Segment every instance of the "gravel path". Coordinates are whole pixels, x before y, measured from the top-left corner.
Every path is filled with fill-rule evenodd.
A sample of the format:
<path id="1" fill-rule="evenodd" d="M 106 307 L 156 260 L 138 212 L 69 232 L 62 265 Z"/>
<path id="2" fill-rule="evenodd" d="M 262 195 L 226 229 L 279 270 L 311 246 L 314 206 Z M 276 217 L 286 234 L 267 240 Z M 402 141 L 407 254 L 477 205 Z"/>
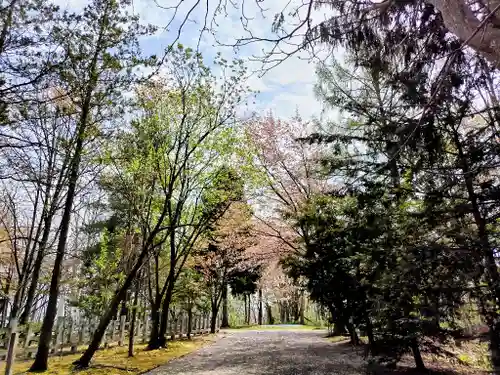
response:
<path id="1" fill-rule="evenodd" d="M 150 372 L 146 375 L 284 375 L 310 375 L 343 374 L 353 375 L 364 374 L 361 357 L 356 354 L 350 346 L 342 343 L 333 344 L 324 339 L 325 331 L 285 331 L 269 330 L 267 331 L 240 331 L 224 332 L 220 334 L 221 338 L 212 344 L 186 356 L 173 361 Z"/>

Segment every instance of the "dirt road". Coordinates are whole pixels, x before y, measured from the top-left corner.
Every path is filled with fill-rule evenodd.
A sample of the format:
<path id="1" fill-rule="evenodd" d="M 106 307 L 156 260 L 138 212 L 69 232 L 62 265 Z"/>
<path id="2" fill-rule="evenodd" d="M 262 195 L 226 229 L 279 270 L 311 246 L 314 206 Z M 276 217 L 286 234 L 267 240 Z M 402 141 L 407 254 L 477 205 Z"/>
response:
<path id="1" fill-rule="evenodd" d="M 264 330 L 262 331 L 228 331 L 220 334 L 221 338 L 212 344 L 186 356 L 173 361 L 152 371 L 147 375 L 265 375 L 303 375 L 360 374 L 364 373 L 361 359 L 349 345 L 331 343 L 324 339 L 325 331 L 289 330 Z"/>

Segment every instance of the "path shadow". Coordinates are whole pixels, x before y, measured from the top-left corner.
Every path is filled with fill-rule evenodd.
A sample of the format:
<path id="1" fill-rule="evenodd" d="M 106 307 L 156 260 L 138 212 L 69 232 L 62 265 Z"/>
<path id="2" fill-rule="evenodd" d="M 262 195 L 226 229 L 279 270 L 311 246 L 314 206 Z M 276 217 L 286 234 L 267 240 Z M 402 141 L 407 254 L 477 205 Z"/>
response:
<path id="1" fill-rule="evenodd" d="M 426 370 L 418 370 L 414 368 L 406 366 L 399 366 L 394 369 L 388 368 L 382 365 L 369 365 L 366 372 L 369 375 L 469 375 L 474 374 L 481 375 L 492 374 L 492 372 L 478 370 L 473 368 L 467 369 L 448 369 L 450 368 L 442 369 L 434 368 L 430 367 Z"/>

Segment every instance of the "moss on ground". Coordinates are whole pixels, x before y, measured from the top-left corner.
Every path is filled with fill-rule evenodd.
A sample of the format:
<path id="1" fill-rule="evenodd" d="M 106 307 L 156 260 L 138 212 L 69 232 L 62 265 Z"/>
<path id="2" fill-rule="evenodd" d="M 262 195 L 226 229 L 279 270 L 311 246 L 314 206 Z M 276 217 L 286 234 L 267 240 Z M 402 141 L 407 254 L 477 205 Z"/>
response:
<path id="1" fill-rule="evenodd" d="M 68 374 L 89 375 L 126 375 L 139 374 L 155 368 L 172 360 L 190 353 L 215 340 L 215 335 L 209 335 L 196 337 L 190 340 L 169 341 L 168 348 L 149 351 L 145 350 L 146 345 L 135 345 L 135 357 L 127 357 L 128 349 L 126 346 L 122 347 L 116 347 L 98 351 L 94 357 L 91 365 L 88 369 L 77 371 L 73 369 L 72 362 L 79 358 L 81 354 L 67 355 L 56 357 L 49 358 L 49 370 L 43 374 L 50 375 L 64 375 Z M 14 366 L 14 375 L 26 373 L 32 363 L 32 359 L 28 361 L 18 361 Z M 0 373 L 4 372 L 5 366 L 3 362 L 0 366 Z"/>
<path id="2" fill-rule="evenodd" d="M 328 337 L 328 340 L 333 343 L 342 342 L 342 341 L 346 341 L 350 340 L 350 337 L 348 336 L 331 336 L 333 337 Z"/>

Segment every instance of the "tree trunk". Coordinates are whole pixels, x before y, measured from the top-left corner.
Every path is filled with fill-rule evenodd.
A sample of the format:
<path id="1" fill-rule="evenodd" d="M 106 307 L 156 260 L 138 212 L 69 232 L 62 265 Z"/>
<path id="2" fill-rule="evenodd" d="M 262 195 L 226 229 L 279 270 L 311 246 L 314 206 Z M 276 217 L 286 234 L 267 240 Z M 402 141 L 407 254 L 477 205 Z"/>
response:
<path id="1" fill-rule="evenodd" d="M 301 291 L 300 299 L 299 318 L 299 322 L 301 325 L 305 325 L 305 296 L 303 291 Z"/>
<path id="2" fill-rule="evenodd" d="M 349 323 L 346 324 L 346 325 L 350 335 L 351 340 L 351 344 L 356 346 L 360 345 L 360 342 L 359 337 L 353 324 Z"/>
<path id="3" fill-rule="evenodd" d="M 377 353 L 375 340 L 373 332 L 373 326 L 370 318 L 368 314 L 365 315 L 366 328 L 366 332 L 368 339 L 368 348 L 372 355 L 376 355 Z"/>
<path id="4" fill-rule="evenodd" d="M 167 347 L 167 340 L 166 336 L 169 317 L 170 304 L 172 299 L 175 284 L 176 264 L 177 255 L 176 251 L 175 230 L 171 230 L 169 234 L 170 263 L 169 272 L 166 282 L 166 290 L 162 306 L 162 310 L 160 323 L 160 327 L 157 338 L 155 348 L 163 347 Z M 171 203 L 170 199 L 167 201 L 168 205 L 169 219 L 171 223 L 175 222 L 174 218 L 172 218 Z M 178 206 L 175 214 L 175 218 L 178 218 L 177 213 Z M 174 333 L 174 339 L 175 337 L 175 331 Z"/>
<path id="5" fill-rule="evenodd" d="M 289 305 L 288 301 L 285 301 L 284 306 L 284 323 L 288 324 L 289 322 Z"/>
<path id="6" fill-rule="evenodd" d="M 340 323 L 334 323 L 333 335 L 336 336 L 341 336 L 345 335 L 346 331 L 346 326 Z"/>
<path id="7" fill-rule="evenodd" d="M 247 298 L 246 294 L 243 295 L 244 299 L 244 324 L 247 324 L 247 319 L 248 321 L 247 316 L 248 316 L 247 313 Z"/>
<path id="8" fill-rule="evenodd" d="M 68 182 L 68 189 L 63 214 L 61 220 L 61 225 L 60 232 L 52 274 L 49 292 L 49 298 L 40 334 L 38 347 L 35 359 L 29 371 L 34 372 L 46 371 L 52 333 L 56 315 L 59 293 L 59 285 L 69 229 L 74 198 L 76 193 L 76 188 L 79 172 L 81 156 L 83 149 L 84 134 L 86 127 L 87 116 L 89 112 L 90 96 L 87 105 L 82 113 L 77 139 Z"/>
<path id="9" fill-rule="evenodd" d="M 222 317 L 221 328 L 228 328 L 229 326 L 228 311 L 228 287 L 226 283 L 225 283 L 222 290 Z"/>
<path id="10" fill-rule="evenodd" d="M 159 304 L 156 300 L 151 306 L 151 327 L 150 336 L 147 348 L 149 350 L 154 350 L 160 347 L 159 339 L 160 325 L 160 319 Z"/>
<path id="11" fill-rule="evenodd" d="M 0 301 L 0 328 L 4 327 L 6 324 L 6 320 L 8 301 L 8 297 L 6 297 L 1 300 Z"/>
<path id="12" fill-rule="evenodd" d="M 270 304 L 268 303 L 266 303 L 266 308 L 267 314 L 268 324 L 273 325 L 274 323 L 274 318 L 272 312 L 272 308 Z"/>
<path id="13" fill-rule="evenodd" d="M 187 338 L 190 339 L 191 339 L 192 325 L 192 316 L 193 318 L 192 308 L 189 308 L 187 312 L 188 314 Z"/>
<path id="14" fill-rule="evenodd" d="M 139 286 L 139 281 L 137 281 L 134 296 L 133 304 L 133 308 L 130 320 L 129 340 L 128 351 L 128 357 L 133 357 L 134 355 L 134 342 L 135 328 L 137 313 L 138 304 Z"/>
<path id="15" fill-rule="evenodd" d="M 300 319 L 300 295 L 299 298 L 294 300 L 292 304 L 292 309 L 293 323 L 299 323 Z"/>
<path id="16" fill-rule="evenodd" d="M 112 318 L 117 313 L 118 308 L 128 289 L 131 285 L 143 263 L 149 248 L 149 241 L 144 246 L 134 266 L 128 275 L 123 285 L 115 294 L 106 312 L 102 317 L 89 345 L 87 349 L 79 360 L 72 363 L 80 368 L 85 368 L 89 366 L 90 361 L 97 350 L 108 325 Z"/>
<path id="17" fill-rule="evenodd" d="M 422 358 L 418 343 L 416 339 L 413 339 L 411 343 L 411 348 L 414 358 L 417 370 L 425 370 L 426 368 Z"/>
<path id="18" fill-rule="evenodd" d="M 500 37 L 500 31 L 494 22 L 487 22 L 482 24 L 481 19 L 474 14 L 473 5 L 463 0 L 429 0 L 429 3 L 433 5 L 441 14 L 443 22 L 447 29 L 463 42 L 467 42 L 467 46 L 473 49 L 492 63 L 498 68 L 500 65 L 500 48 L 498 44 Z M 490 19 L 496 19 L 495 10 L 498 16 L 497 2 L 486 2 L 485 13 L 493 15 Z"/>
<path id="19" fill-rule="evenodd" d="M 177 326 L 178 316 L 174 308 L 174 314 L 171 315 L 171 336 L 171 341 L 175 341 L 176 337 L 177 330 Z"/>
<path id="20" fill-rule="evenodd" d="M 337 311 L 332 305 L 330 308 L 331 320 L 333 324 L 333 330 L 332 334 L 335 336 L 344 336 L 347 330 L 347 326 L 344 320 L 340 318 L 340 313 L 339 315 Z"/>
<path id="21" fill-rule="evenodd" d="M 48 217 L 44 221 L 44 229 L 40 243 L 38 247 L 38 252 L 35 261 L 32 275 L 31 276 L 31 280 L 27 295 L 26 305 L 20 318 L 20 324 L 22 325 L 26 324 L 29 320 L 29 316 L 32 309 L 38 283 L 40 273 L 45 253 L 45 249 L 50 235 L 51 225 L 52 219 Z"/>
<path id="22" fill-rule="evenodd" d="M 0 317 L 0 328 L 6 326 L 7 322 L 7 311 L 9 300 L 9 296 L 12 279 L 12 268 L 13 264 L 9 269 L 5 286 L 3 291 L 5 297 L 1 300 L 0 301 Z"/>
<path id="23" fill-rule="evenodd" d="M 251 296 L 249 293 L 248 298 L 248 309 L 247 320 L 248 318 L 247 322 L 247 325 L 250 325 L 251 321 Z"/>
<path id="24" fill-rule="evenodd" d="M 478 265 L 484 267 L 489 290 L 490 299 L 493 305 L 485 310 L 486 315 L 485 319 L 488 323 L 490 330 L 490 347 L 491 359 L 494 369 L 500 372 L 500 315 L 498 311 L 500 307 L 500 275 L 488 234 L 486 226 L 486 222 L 480 210 L 479 206 L 478 197 L 474 188 L 474 182 L 470 172 L 470 167 L 463 149 L 458 130 L 454 129 L 454 141 L 457 148 L 461 168 L 463 173 L 465 186 L 468 193 L 468 198 L 471 204 L 473 217 L 477 227 L 481 248 L 481 254 L 482 264 Z M 480 276 L 482 276 L 481 270 L 479 270 Z"/>
<path id="25" fill-rule="evenodd" d="M 11 307 L 10 312 L 10 319 L 8 320 L 14 319 L 18 320 L 18 314 L 20 309 L 20 305 L 22 297 L 21 295 L 22 293 L 22 286 L 19 286 L 14 296 Z"/>
<path id="26" fill-rule="evenodd" d="M 258 324 L 261 325 L 263 324 L 263 299 L 262 290 L 263 289 L 259 288 L 258 293 Z"/>
<path id="27" fill-rule="evenodd" d="M 490 356 L 493 369 L 493 373 L 498 374 L 500 373 L 500 349 L 499 351 L 500 345 L 500 324 L 498 321 L 494 323 L 489 327 L 490 344 L 489 346 L 490 352 Z"/>
<path id="28" fill-rule="evenodd" d="M 211 319 L 210 329 L 210 333 L 214 334 L 216 331 L 217 326 L 216 328 L 218 310 L 217 306 L 212 306 Z"/>
<path id="29" fill-rule="evenodd" d="M 161 315 L 160 328 L 158 336 L 158 341 L 159 347 L 167 347 L 167 339 L 166 337 L 169 313 L 171 300 L 173 295 L 173 291 L 175 284 L 172 279 L 167 287 L 167 288 L 162 306 L 162 311 Z"/>

